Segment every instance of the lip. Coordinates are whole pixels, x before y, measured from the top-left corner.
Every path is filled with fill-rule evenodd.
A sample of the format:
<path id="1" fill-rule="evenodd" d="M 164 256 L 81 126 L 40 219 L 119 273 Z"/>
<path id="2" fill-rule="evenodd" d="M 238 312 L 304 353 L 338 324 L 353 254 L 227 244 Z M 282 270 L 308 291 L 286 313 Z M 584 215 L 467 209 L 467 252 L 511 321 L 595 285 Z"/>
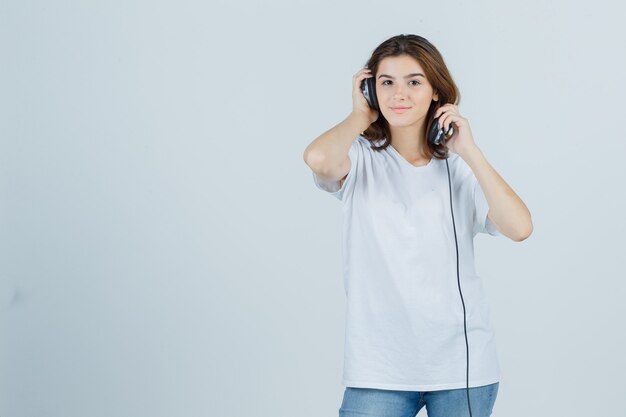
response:
<path id="1" fill-rule="evenodd" d="M 391 110 L 395 112 L 396 113 L 401 114 L 406 112 L 411 107 L 391 107 Z"/>

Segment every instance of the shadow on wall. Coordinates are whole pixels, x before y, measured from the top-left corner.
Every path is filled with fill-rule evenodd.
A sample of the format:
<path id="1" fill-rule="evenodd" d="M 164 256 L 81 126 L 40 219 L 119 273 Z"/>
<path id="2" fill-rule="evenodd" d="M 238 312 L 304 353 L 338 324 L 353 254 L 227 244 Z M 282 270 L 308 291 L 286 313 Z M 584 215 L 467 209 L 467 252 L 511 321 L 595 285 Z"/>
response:
<path id="1" fill-rule="evenodd" d="M 0 311 L 5 311 L 23 302 L 25 298 L 24 293 L 17 287 L 6 287 L 2 286 L 0 289 Z"/>

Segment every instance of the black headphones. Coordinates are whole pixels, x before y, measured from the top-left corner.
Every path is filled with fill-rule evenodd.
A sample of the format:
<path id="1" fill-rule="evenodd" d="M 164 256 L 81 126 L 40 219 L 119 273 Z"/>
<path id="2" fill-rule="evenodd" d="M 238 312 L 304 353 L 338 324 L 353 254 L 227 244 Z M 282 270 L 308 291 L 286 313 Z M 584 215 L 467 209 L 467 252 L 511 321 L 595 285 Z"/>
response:
<path id="1" fill-rule="evenodd" d="M 463 307 L 464 315 L 464 327 L 466 346 L 466 361 L 467 365 L 466 374 L 466 382 L 467 398 L 470 417 L 472 417 L 471 406 L 469 392 L 469 348 L 467 334 L 466 314 L 465 305 L 461 289 L 459 273 L 459 264 L 458 245 L 453 211 L 452 206 L 452 195 L 450 173 L 448 161 L 448 149 L 445 143 L 446 136 L 450 136 L 450 132 L 454 130 L 451 125 L 448 131 L 445 135 L 443 129 L 438 126 L 438 117 L 432 119 L 428 132 L 427 139 L 430 146 L 440 145 L 443 141 L 444 146 L 445 158 L 448 176 L 449 185 L 450 205 L 455 241 L 457 261 L 457 281 Z M 368 103 L 371 108 L 380 112 L 380 109 L 376 93 L 374 76 L 363 79 L 361 86 L 361 90 Z"/>

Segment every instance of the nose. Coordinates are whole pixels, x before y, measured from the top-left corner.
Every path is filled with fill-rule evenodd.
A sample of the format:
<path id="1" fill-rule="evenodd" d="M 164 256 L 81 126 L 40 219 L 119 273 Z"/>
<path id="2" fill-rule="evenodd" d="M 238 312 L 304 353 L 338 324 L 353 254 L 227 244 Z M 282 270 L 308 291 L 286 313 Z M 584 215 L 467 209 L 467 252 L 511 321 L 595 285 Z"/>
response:
<path id="1" fill-rule="evenodd" d="M 395 90 L 394 95 L 394 99 L 397 99 L 405 97 L 405 95 L 404 86 L 399 85 Z"/>

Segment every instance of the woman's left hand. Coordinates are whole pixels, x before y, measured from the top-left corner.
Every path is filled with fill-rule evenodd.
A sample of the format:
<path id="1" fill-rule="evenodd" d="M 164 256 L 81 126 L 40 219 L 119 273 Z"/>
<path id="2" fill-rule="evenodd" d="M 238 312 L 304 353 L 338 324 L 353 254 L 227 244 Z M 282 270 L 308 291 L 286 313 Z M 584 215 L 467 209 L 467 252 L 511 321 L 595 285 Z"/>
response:
<path id="1" fill-rule="evenodd" d="M 453 124 L 454 133 L 449 137 L 445 137 L 446 143 L 449 149 L 463 158 L 478 146 L 475 144 L 468 120 L 460 115 L 458 110 L 458 106 L 450 103 L 447 103 L 438 108 L 435 113 L 434 117 L 442 116 L 439 119 L 439 125 L 443 126 L 444 132 L 448 132 L 451 124 Z"/>

